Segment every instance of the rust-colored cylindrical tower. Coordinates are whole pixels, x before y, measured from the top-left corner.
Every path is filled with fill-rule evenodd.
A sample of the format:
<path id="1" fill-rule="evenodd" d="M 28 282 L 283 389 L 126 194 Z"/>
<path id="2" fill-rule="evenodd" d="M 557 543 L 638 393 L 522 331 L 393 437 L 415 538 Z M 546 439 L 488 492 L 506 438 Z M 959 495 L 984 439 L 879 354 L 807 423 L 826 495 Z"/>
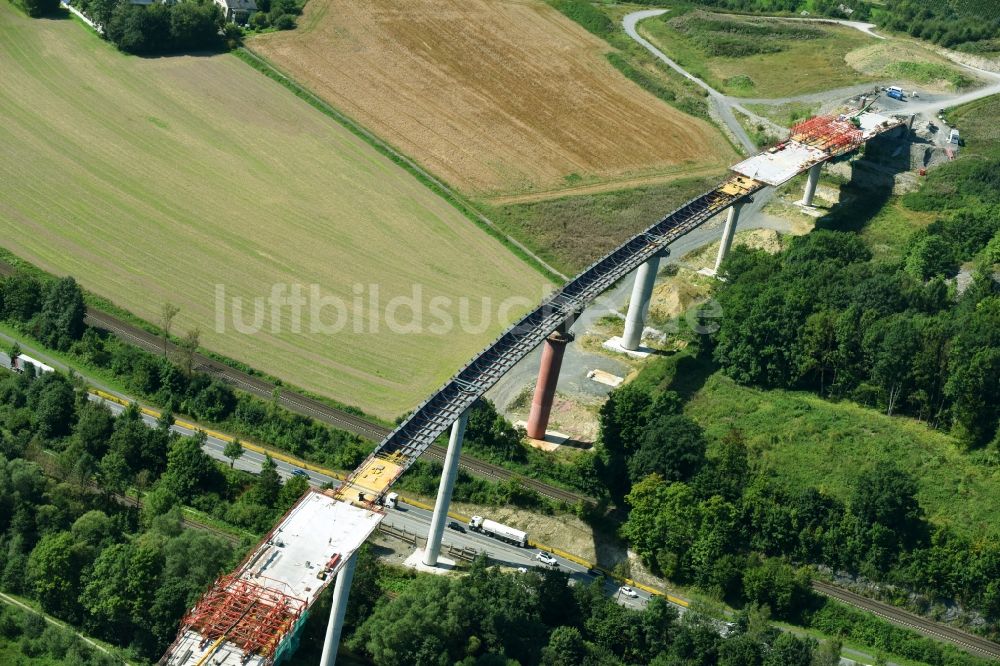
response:
<path id="1" fill-rule="evenodd" d="M 555 393 L 562 361 L 566 345 L 573 340 L 574 336 L 566 330 L 558 330 L 549 336 L 544 343 L 538 377 L 527 425 L 527 435 L 534 439 L 544 439 Z"/>

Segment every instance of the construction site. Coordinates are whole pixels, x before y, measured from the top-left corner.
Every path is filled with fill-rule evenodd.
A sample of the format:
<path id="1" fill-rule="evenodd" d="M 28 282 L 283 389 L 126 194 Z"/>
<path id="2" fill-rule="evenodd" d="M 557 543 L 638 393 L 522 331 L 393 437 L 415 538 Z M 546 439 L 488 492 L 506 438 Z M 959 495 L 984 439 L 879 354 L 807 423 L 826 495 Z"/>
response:
<path id="1" fill-rule="evenodd" d="M 529 420 L 528 436 L 544 438 L 564 347 L 573 339 L 569 329 L 584 307 L 613 284 L 638 269 L 624 336 L 617 343 L 625 350 L 637 348 L 659 259 L 668 252 L 670 243 L 728 209 L 719 256 L 720 263 L 731 243 L 742 204 L 763 188 L 780 186 L 804 171 L 809 173 L 802 203 L 810 205 L 823 164 L 852 152 L 869 140 L 905 126 L 902 120 L 860 110 L 839 115 L 814 117 L 793 127 L 786 140 L 733 166 L 731 177 L 630 239 L 572 279 L 483 350 L 391 432 L 353 473 L 334 490 L 309 490 L 230 575 L 222 576 L 185 616 L 177 637 L 159 663 L 168 666 L 232 666 L 276 664 L 296 649 L 296 636 L 316 599 L 336 577 L 337 581 L 322 663 L 334 662 L 356 554 L 385 517 L 381 502 L 391 486 L 444 431 L 452 431 L 424 559 L 426 566 L 436 566 L 469 407 L 514 365 L 540 344 L 545 344 Z"/>

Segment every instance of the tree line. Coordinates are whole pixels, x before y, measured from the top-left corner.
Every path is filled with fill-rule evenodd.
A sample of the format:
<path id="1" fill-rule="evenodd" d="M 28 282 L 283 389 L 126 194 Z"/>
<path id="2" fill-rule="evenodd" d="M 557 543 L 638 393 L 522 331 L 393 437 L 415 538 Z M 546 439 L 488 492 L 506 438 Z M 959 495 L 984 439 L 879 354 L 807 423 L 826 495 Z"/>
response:
<path id="1" fill-rule="evenodd" d="M 181 342 L 177 356 L 150 353 L 128 344 L 102 330 L 84 325 L 85 308 L 82 290 L 73 278 L 49 279 L 26 272 L 0 278 L 0 319 L 49 347 L 63 352 L 84 367 L 110 374 L 134 396 L 147 399 L 173 413 L 182 413 L 204 422 L 215 424 L 240 436 L 258 439 L 296 455 L 339 469 L 352 469 L 371 451 L 371 444 L 352 434 L 319 423 L 281 408 L 275 401 L 267 401 L 235 390 L 229 385 L 192 368 L 193 355 L 198 346 L 198 331 L 189 331 Z"/>
<path id="2" fill-rule="evenodd" d="M 970 447 L 996 446 L 1000 399 L 994 388 L 1000 384 L 1000 286 L 992 279 L 990 268 L 983 266 L 961 295 L 944 277 L 955 272 L 957 260 L 981 251 L 1000 227 L 1000 215 L 968 209 L 915 235 L 903 263 L 875 261 L 862 240 L 853 234 L 822 230 L 793 240 L 788 250 L 774 256 L 758 251 L 736 250 L 722 267 L 727 283 L 716 294 L 725 316 L 714 339 L 714 355 L 724 372 L 741 383 L 774 388 L 808 389 L 832 398 L 846 398 L 893 413 L 906 413 L 951 431 Z"/>
<path id="3" fill-rule="evenodd" d="M 90 19 L 99 29 L 102 36 L 124 52 L 137 55 L 155 55 L 231 49 L 242 44 L 242 31 L 238 26 L 226 22 L 222 9 L 211 0 L 181 0 L 172 3 L 154 2 L 147 4 L 135 4 L 129 0 L 69 0 L 71 4 Z M 32 17 L 48 16 L 60 10 L 60 0 L 11 0 Z M 278 0 L 284 3 L 290 3 L 299 9 L 293 0 Z M 289 16 L 287 20 L 294 26 L 294 17 Z"/>
<path id="4" fill-rule="evenodd" d="M 840 644 L 818 642 L 775 630 L 757 609 L 738 615 L 727 632 L 721 623 L 693 610 L 682 616 L 662 598 L 654 597 L 642 611 L 626 608 L 605 592 L 603 579 L 570 586 L 567 574 L 552 570 L 534 570 L 523 574 L 490 567 L 481 557 L 462 578 L 427 576 L 412 577 L 389 592 L 371 584 L 352 590 L 346 645 L 378 666 L 444 665 L 481 666 L 622 666 L 626 665 L 687 666 L 717 664 L 727 666 L 832 666 L 839 663 Z M 359 565 L 355 581 L 377 581 L 385 577 L 385 568 L 369 554 Z M 306 645 L 319 643 L 323 629 L 317 621 L 306 638 Z"/>
<path id="5" fill-rule="evenodd" d="M 203 450 L 204 432 L 188 438 L 168 430 L 172 420 L 167 413 L 154 428 L 144 423 L 136 405 L 116 417 L 103 405 L 89 400 L 86 391 L 58 372 L 35 376 L 4 372 L 0 380 L 0 554 L 0 588 L 36 599 L 46 611 L 145 658 L 158 657 L 175 634 L 180 617 L 214 578 L 233 564 L 233 549 L 216 536 L 181 528 L 181 507 L 191 506 L 223 522 L 256 534 L 264 533 L 305 491 L 309 483 L 298 476 L 283 484 L 273 461 L 266 459 L 259 474 L 250 474 L 212 460 Z M 125 495 L 140 497 L 142 510 L 121 505 L 115 497 Z M 227 447 L 226 455 L 235 461 L 242 453 L 238 445 Z"/>
<path id="6" fill-rule="evenodd" d="M 816 488 L 789 490 L 751 460 L 743 434 L 733 429 L 708 456 L 705 432 L 681 411 L 684 402 L 675 392 L 630 384 L 613 391 L 601 414 L 600 474 L 629 512 L 620 532 L 651 570 L 677 583 L 693 586 L 738 607 L 767 606 L 775 617 L 818 628 L 835 625 L 861 643 L 865 633 L 889 631 L 869 616 L 847 616 L 811 591 L 812 569 L 805 565 L 824 566 L 919 591 L 937 599 L 957 600 L 984 613 L 994 631 L 1000 614 L 1000 546 L 972 542 L 943 527 L 929 525 L 916 498 L 916 481 L 892 463 L 859 472 L 846 503 Z M 980 663 L 947 646 L 908 635 L 889 632 L 885 650 L 931 664 Z"/>

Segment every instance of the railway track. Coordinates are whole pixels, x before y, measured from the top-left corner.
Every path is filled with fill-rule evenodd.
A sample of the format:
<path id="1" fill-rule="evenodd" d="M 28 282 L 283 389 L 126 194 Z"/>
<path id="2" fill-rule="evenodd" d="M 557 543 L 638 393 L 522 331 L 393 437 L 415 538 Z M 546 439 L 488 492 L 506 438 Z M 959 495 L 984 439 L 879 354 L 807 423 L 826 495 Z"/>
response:
<path id="1" fill-rule="evenodd" d="M 223 539 L 234 546 L 240 545 L 240 538 L 226 531 L 184 516 L 182 519 L 182 523 L 185 527 L 206 532 Z M 116 502 L 125 506 L 135 507 L 141 509 L 142 503 L 134 497 L 113 493 L 112 496 Z M 96 492 L 103 492 L 103 490 L 96 486 L 90 486 Z"/>
<path id="2" fill-rule="evenodd" d="M 884 619 L 894 624 L 908 628 L 928 637 L 950 643 L 977 656 L 1000 660 L 1000 645 L 986 639 L 925 618 L 882 602 L 875 601 L 845 589 L 820 581 L 813 581 L 812 586 L 817 592 Z"/>
<path id="3" fill-rule="evenodd" d="M 391 430 L 363 418 L 278 386 L 271 382 L 244 372 L 196 352 L 193 359 L 193 367 L 249 393 L 268 400 L 273 399 L 274 389 L 279 388 L 279 403 L 291 411 L 375 441 L 382 441 Z M 502 467 L 462 454 L 459 466 L 474 475 L 496 481 L 503 481 L 516 477 L 522 485 L 550 499 L 573 504 L 578 502 L 595 503 L 593 498 L 532 479 L 517 475 Z M 143 329 L 127 323 L 99 310 L 88 307 L 85 320 L 87 325 L 105 330 L 133 345 L 155 354 L 163 352 L 163 339 Z M 427 458 L 443 462 L 447 448 L 434 444 L 424 454 Z M 168 342 L 167 353 L 176 353 L 180 351 L 177 345 Z"/>
<path id="4" fill-rule="evenodd" d="M 198 353 L 194 353 L 193 367 L 254 395 L 269 400 L 273 398 L 275 389 L 279 388 L 279 404 L 296 413 L 353 433 L 379 443 L 390 433 L 390 429 L 371 422 L 366 419 L 280 387 L 269 381 L 249 374 Z M 552 500 L 574 504 L 580 502 L 595 504 L 594 498 L 515 474 L 502 467 L 462 454 L 459 466 L 473 475 L 495 481 L 504 481 L 516 477 L 522 485 Z M 87 307 L 85 323 L 90 326 L 103 329 L 123 340 L 146 351 L 158 354 L 163 352 L 163 338 L 94 308 Z M 443 462 L 446 448 L 435 444 L 424 454 L 427 458 Z M 14 275 L 16 268 L 0 261 L 0 275 Z M 167 353 L 176 353 L 180 351 L 176 344 L 167 342 Z"/>
<path id="5" fill-rule="evenodd" d="M 597 503 L 594 499 L 569 490 L 564 489 L 527 477 L 517 475 L 502 467 L 471 457 L 467 457 L 463 454 L 460 460 L 460 467 L 473 475 L 492 480 L 499 481 L 516 478 L 520 484 L 544 496 L 554 500 L 574 504 L 578 502 Z M 422 457 L 432 459 L 443 463 L 446 452 L 446 447 L 435 444 L 429 447 Z"/>

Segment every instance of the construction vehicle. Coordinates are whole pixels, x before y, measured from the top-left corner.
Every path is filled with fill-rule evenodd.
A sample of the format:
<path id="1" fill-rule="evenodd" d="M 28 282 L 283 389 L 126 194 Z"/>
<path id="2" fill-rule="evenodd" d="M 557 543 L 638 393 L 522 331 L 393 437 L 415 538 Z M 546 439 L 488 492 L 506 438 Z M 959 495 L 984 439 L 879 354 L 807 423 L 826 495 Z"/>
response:
<path id="1" fill-rule="evenodd" d="M 469 529 L 520 547 L 527 547 L 527 533 L 516 529 L 479 516 L 473 516 L 470 520 L 468 525 Z"/>

